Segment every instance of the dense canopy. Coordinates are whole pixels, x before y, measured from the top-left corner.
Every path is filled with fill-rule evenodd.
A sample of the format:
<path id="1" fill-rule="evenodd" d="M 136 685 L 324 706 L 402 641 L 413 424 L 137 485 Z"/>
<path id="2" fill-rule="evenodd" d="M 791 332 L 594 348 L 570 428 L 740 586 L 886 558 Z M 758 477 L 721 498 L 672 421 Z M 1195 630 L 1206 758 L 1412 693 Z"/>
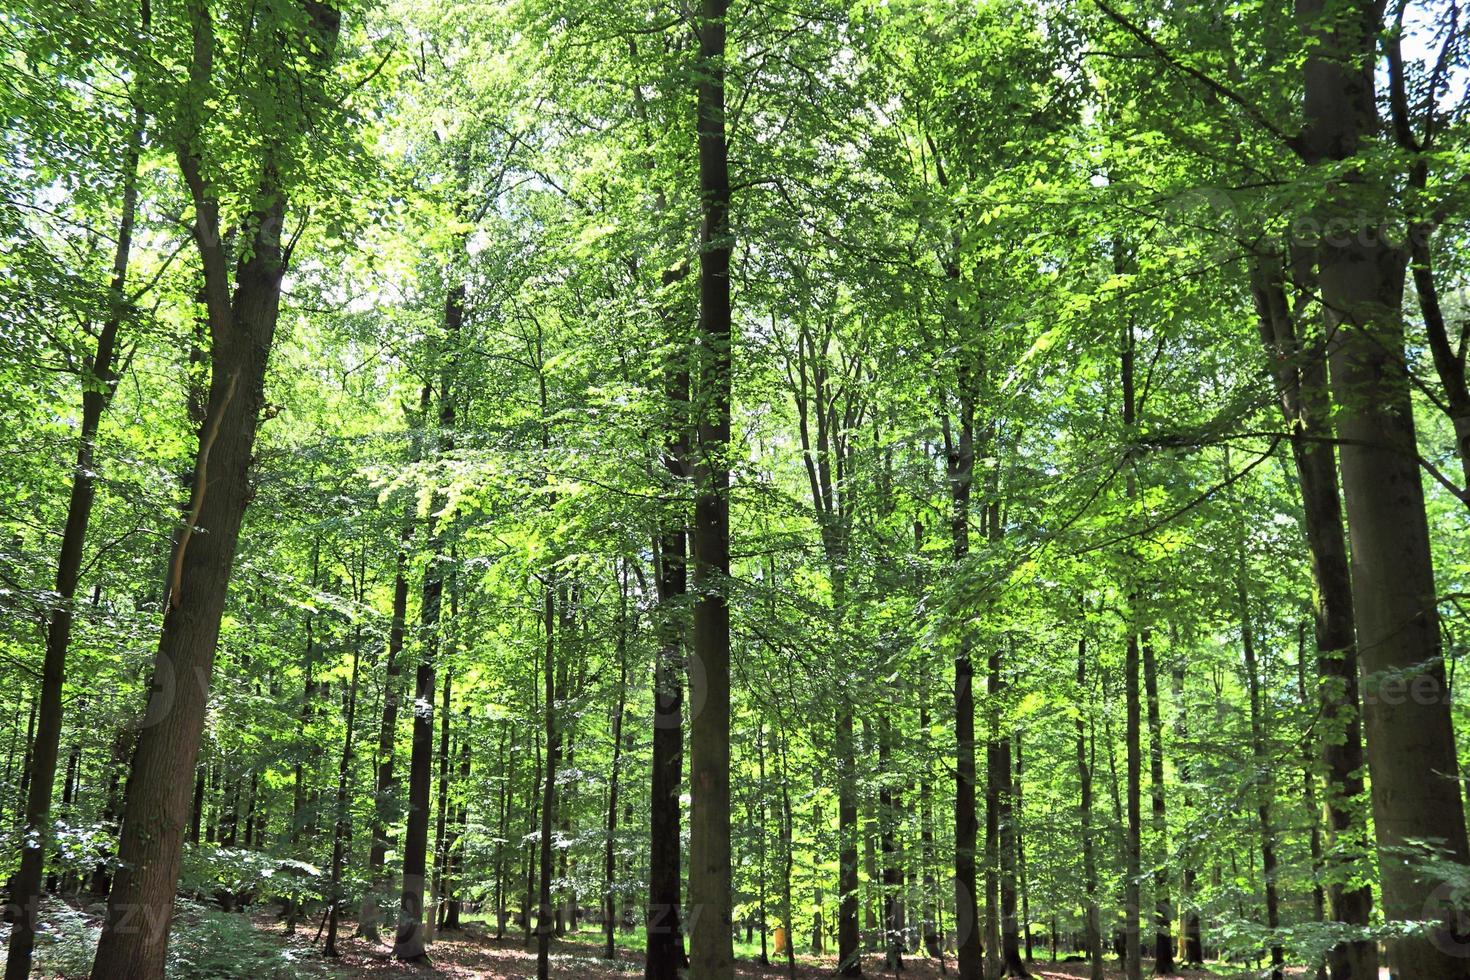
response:
<path id="1" fill-rule="evenodd" d="M 1470 702 L 1457 680 L 1470 637 L 1470 25 L 1457 0 L 700 0 L 620 4 L 569 0 L 0 0 L 0 853 L 7 977 L 683 976 L 1199 976 L 1470 979 L 1470 856 L 1463 803 Z"/>

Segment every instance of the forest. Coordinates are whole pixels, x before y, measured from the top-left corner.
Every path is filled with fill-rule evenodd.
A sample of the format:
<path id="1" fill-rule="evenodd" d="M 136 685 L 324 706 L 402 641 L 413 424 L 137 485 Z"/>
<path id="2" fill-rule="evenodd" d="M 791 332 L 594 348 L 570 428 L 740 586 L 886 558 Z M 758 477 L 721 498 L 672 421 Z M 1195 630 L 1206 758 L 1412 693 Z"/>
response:
<path id="1" fill-rule="evenodd" d="M 300 980 L 426 976 L 503 978 L 1192 977 L 1470 980 L 1470 698 L 1455 681 L 1470 640 L 1470 17 L 1459 0 L 240 0 L 0 0 L 0 840 L 5 978 Z"/>

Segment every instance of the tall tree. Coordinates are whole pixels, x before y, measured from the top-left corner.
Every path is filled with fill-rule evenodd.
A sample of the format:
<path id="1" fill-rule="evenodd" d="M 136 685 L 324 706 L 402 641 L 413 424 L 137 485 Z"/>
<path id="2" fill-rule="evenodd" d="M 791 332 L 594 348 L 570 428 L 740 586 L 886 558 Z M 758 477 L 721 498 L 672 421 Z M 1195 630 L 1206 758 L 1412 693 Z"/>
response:
<path id="1" fill-rule="evenodd" d="M 146 115 L 141 100 L 134 106 L 119 172 L 119 214 L 105 316 L 95 335 L 95 346 L 81 365 L 81 414 L 69 497 L 56 564 L 54 605 L 48 617 L 39 695 L 33 703 L 34 735 L 27 734 L 28 774 L 19 867 L 9 885 L 13 924 L 6 963 L 6 980 L 20 980 L 30 974 L 45 858 L 51 836 L 50 812 L 63 722 L 65 676 L 85 547 L 96 491 L 96 443 L 101 420 L 118 386 L 120 358 L 126 358 L 121 335 L 128 313 L 127 283 L 139 197 L 139 168 Z M 149 31 L 151 12 L 146 0 L 141 7 L 140 34 Z"/>
<path id="2" fill-rule="evenodd" d="M 1297 15 L 1311 44 L 1303 69 L 1303 129 L 1296 144 L 1309 167 L 1334 174 L 1316 215 L 1324 232 L 1316 242 L 1321 295 L 1332 340 L 1329 353 L 1345 508 L 1351 543 L 1353 599 L 1364 688 L 1363 709 L 1385 916 L 1392 921 L 1443 919 L 1434 932 L 1404 936 L 1390 942 L 1390 959 L 1401 974 L 1457 978 L 1470 976 L 1470 961 L 1454 954 L 1447 894 L 1403 857 L 1411 841 L 1434 841 L 1446 859 L 1462 865 L 1470 862 L 1462 800 L 1457 781 L 1439 774 L 1459 772 L 1446 678 L 1429 533 L 1417 456 L 1401 315 L 1406 255 L 1387 236 L 1388 217 L 1370 207 L 1375 182 L 1358 160 L 1378 126 L 1375 79 L 1384 6 L 1364 0 L 1339 7 L 1319 0 L 1297 0 Z M 1346 234 L 1324 233 L 1340 223 Z"/>
<path id="3" fill-rule="evenodd" d="M 701 0 L 694 25 L 700 47 L 696 71 L 697 133 L 701 211 L 699 278 L 699 341 L 695 357 L 697 446 L 692 534 L 694 610 L 689 676 L 691 706 L 690 741 L 691 810 L 689 855 L 690 963 L 692 973 L 710 980 L 729 980 L 733 975 L 730 828 L 730 627 L 728 602 L 732 336 L 730 268 L 733 244 L 729 215 L 731 195 L 725 116 L 726 0 Z"/>
<path id="4" fill-rule="evenodd" d="M 297 142 L 321 120 L 322 84 L 311 76 L 324 71 L 334 56 L 341 17 L 335 7 L 306 0 L 298 7 L 257 11 L 272 24 L 257 33 L 269 38 L 255 54 L 273 67 L 264 73 L 268 85 L 286 85 L 283 62 L 299 56 L 312 68 L 306 75 L 290 73 L 306 102 L 291 101 L 299 110 L 273 116 L 275 127 L 262 133 L 253 192 L 245 222 L 250 247 L 240 250 L 232 278 L 221 220 L 221 189 L 204 163 L 218 149 L 206 134 L 207 117 L 223 95 L 215 64 L 217 38 L 213 10 L 199 0 L 185 6 L 193 50 L 177 113 L 175 153 L 195 210 L 194 237 L 202 269 L 211 349 L 207 419 L 199 437 L 190 510 L 174 547 L 162 633 L 154 662 L 150 699 L 128 781 L 117 872 L 93 967 L 96 976 L 162 977 L 191 789 L 190 781 L 178 774 L 194 772 L 225 598 L 250 489 L 248 475 L 262 405 L 265 376 L 279 312 L 282 278 L 292 253 L 282 234 Z"/>

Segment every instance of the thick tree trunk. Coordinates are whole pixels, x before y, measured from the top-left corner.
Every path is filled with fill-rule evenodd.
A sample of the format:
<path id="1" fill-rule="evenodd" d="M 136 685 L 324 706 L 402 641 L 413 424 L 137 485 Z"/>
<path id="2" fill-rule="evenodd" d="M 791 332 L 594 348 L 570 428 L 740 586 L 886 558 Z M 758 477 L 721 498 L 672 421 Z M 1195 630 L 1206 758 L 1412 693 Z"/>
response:
<path id="1" fill-rule="evenodd" d="M 210 392 L 205 426 L 200 438 L 191 508 L 174 549 L 163 629 L 154 665 L 149 703 L 130 774 L 119 852 L 119 867 L 93 966 L 92 976 L 152 980 L 162 977 L 192 785 L 186 774 L 195 771 L 221 620 L 244 511 L 251 495 L 248 475 L 263 396 L 264 379 L 276 325 L 286 258 L 280 238 L 286 206 L 272 149 L 264 162 L 256 212 L 244 226 L 253 229 L 250 247 L 242 250 L 231 291 L 215 193 L 202 176 L 198 136 L 186 128 L 177 154 L 196 209 L 195 236 L 203 266 L 212 343 Z M 212 86 L 213 26 L 202 8 L 190 8 L 194 58 L 190 71 L 191 97 L 202 100 Z M 339 19 L 336 9 L 309 2 L 309 47 L 325 63 L 333 56 Z M 274 144 L 288 133 L 267 134 Z M 298 124 L 304 127 L 311 114 L 304 112 Z"/>
<path id="2" fill-rule="evenodd" d="M 1353 599 L 1364 684 L 1363 701 L 1385 920 L 1441 920 L 1442 926 L 1390 942 L 1390 962 L 1400 976 L 1451 979 L 1470 977 L 1470 960 L 1461 955 L 1447 885 L 1438 884 L 1401 856 L 1411 841 L 1437 840 L 1442 856 L 1458 864 L 1470 863 L 1438 612 L 1437 598 L 1404 353 L 1401 311 L 1406 256 L 1384 238 L 1388 217 L 1363 213 L 1365 177 L 1349 169 L 1332 187 L 1319 215 L 1325 228 L 1345 228 L 1317 242 L 1322 301 L 1327 313 L 1332 384 L 1336 401 L 1344 500 L 1351 541 Z M 1298 16 L 1317 42 L 1304 66 L 1304 129 L 1298 144 L 1307 163 L 1331 165 L 1353 158 L 1377 126 L 1374 81 L 1383 5 L 1360 0 L 1343 11 L 1317 0 L 1297 0 Z"/>
<path id="3" fill-rule="evenodd" d="M 691 908 L 690 972 L 704 980 L 729 980 L 733 975 L 731 914 L 730 797 L 730 637 L 726 582 L 729 572 L 729 459 L 731 397 L 730 192 L 725 125 L 724 68 L 727 0 L 702 0 L 696 22 L 700 60 L 697 88 L 699 174 L 703 216 L 701 236 L 698 368 L 699 439 L 692 544 L 694 571 L 693 647 L 689 667 L 692 710 L 690 730 L 691 815 L 689 893 Z"/>

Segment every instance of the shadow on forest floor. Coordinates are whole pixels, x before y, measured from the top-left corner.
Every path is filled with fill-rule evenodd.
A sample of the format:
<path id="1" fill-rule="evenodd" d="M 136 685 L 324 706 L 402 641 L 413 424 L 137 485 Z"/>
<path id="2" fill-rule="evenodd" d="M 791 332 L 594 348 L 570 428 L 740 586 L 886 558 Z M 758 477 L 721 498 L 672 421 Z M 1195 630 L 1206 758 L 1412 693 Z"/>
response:
<path id="1" fill-rule="evenodd" d="M 339 941 L 343 955 L 336 965 L 342 977 L 371 979 L 443 977 L 461 980 L 520 980 L 536 976 L 535 947 L 527 948 L 519 934 L 498 941 L 479 923 L 470 923 L 465 930 L 442 933 L 431 946 L 429 965 L 405 965 L 391 959 L 391 941 L 374 945 L 351 937 L 352 924 L 343 927 L 349 938 Z M 600 958 L 601 942 L 590 932 L 553 942 L 551 976 L 568 980 L 626 980 L 643 976 L 642 955 L 620 947 L 613 962 Z M 1040 980 L 1070 980 L 1089 977 L 1086 963 L 1050 963 L 1044 960 L 1031 963 L 1032 975 Z M 956 975 L 953 958 L 947 959 L 948 974 L 942 974 L 936 960 L 907 957 L 902 977 L 923 980 Z M 834 977 L 835 960 L 798 955 L 798 980 Z M 736 960 L 737 978 L 776 978 L 788 975 L 785 962 L 764 967 L 747 960 Z M 1234 973 L 1219 965 L 1213 970 L 1187 970 L 1177 975 L 1186 978 L 1257 977 L 1259 971 L 1244 969 Z M 884 969 L 881 954 L 865 958 L 864 973 L 871 978 L 894 976 Z M 257 927 L 280 936 L 279 923 L 257 920 Z M 1111 962 L 1106 970 L 1109 980 L 1123 976 Z M 1305 970 L 1288 970 L 1288 977 L 1306 977 Z"/>

